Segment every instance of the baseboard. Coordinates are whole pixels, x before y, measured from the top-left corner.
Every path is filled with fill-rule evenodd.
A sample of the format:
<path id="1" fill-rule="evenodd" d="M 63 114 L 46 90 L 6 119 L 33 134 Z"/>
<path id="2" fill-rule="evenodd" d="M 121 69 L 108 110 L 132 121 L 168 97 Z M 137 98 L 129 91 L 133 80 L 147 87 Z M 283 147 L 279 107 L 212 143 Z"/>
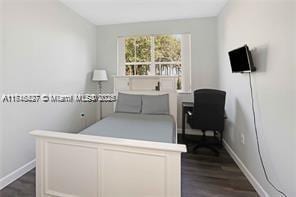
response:
<path id="1" fill-rule="evenodd" d="M 35 158 L 34 160 L 31 161 L 14 171 L 4 177 L 0 179 L 0 190 L 1 190 L 25 174 L 34 168 L 35 168 L 36 162 Z"/>
<path id="2" fill-rule="evenodd" d="M 259 195 L 259 196 L 264 197 L 270 197 L 269 195 L 260 184 L 252 174 L 247 168 L 234 151 L 225 140 L 223 140 L 223 144 L 225 148 L 230 155 L 236 163 L 243 173 L 247 178 L 250 182 Z"/>

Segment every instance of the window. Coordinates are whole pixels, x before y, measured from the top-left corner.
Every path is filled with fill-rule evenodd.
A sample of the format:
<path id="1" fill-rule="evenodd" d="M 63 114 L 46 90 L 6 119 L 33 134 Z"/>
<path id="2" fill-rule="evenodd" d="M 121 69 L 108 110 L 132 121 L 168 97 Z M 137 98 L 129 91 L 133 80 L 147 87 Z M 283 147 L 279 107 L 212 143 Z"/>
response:
<path id="1" fill-rule="evenodd" d="M 176 35 L 164 35 L 142 36 L 124 37 L 118 39 L 118 75 L 150 75 L 173 76 L 177 76 L 177 89 L 180 90 L 189 91 L 191 78 L 190 73 L 191 60 L 190 47 L 190 34 L 178 34 Z"/>
<path id="2" fill-rule="evenodd" d="M 139 37 L 134 37 L 126 38 L 125 41 L 125 75 L 146 75 L 150 74 L 150 66 L 152 63 L 151 59 L 152 49 L 151 44 L 152 38 L 149 36 L 143 36 Z"/>

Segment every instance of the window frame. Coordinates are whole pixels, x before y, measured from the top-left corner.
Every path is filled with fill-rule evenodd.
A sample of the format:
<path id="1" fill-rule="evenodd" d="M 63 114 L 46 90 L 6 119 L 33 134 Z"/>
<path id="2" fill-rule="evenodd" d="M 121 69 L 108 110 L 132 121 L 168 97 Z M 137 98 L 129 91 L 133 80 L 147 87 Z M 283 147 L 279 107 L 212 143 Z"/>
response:
<path id="1" fill-rule="evenodd" d="M 150 65 L 150 72 L 148 76 L 168 76 L 170 75 L 156 75 L 155 71 L 156 65 L 167 64 L 165 65 L 174 64 L 174 65 L 178 64 L 182 65 L 182 74 L 180 75 L 182 80 L 182 89 L 177 92 L 186 93 L 192 92 L 191 89 L 191 34 L 187 33 L 182 34 L 178 33 L 176 34 L 162 34 L 146 35 L 128 36 L 124 36 L 118 37 L 117 44 L 117 76 L 130 76 L 125 74 L 126 72 L 126 65 Z M 155 62 L 155 37 L 160 35 L 181 35 L 181 61 L 163 62 Z M 145 37 L 149 36 L 151 44 L 150 51 L 151 61 L 145 62 L 126 62 L 125 51 L 125 39 L 130 38 L 136 38 L 141 36 Z M 136 48 L 135 50 L 135 61 L 136 59 Z M 140 76 L 138 75 L 130 75 L 133 76 Z M 143 75 L 144 77 L 148 75 Z"/>

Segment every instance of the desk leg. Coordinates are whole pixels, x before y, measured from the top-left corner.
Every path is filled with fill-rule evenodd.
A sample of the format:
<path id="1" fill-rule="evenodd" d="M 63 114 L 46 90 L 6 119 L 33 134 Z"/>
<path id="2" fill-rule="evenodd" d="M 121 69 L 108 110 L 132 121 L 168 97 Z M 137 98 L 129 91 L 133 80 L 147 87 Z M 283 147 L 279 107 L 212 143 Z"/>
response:
<path id="1" fill-rule="evenodd" d="M 220 134 L 220 146 L 223 147 L 223 131 L 221 131 Z"/>
<path id="2" fill-rule="evenodd" d="M 185 114 L 186 116 L 185 112 L 184 107 L 182 107 L 182 139 L 184 143 L 185 141 Z"/>

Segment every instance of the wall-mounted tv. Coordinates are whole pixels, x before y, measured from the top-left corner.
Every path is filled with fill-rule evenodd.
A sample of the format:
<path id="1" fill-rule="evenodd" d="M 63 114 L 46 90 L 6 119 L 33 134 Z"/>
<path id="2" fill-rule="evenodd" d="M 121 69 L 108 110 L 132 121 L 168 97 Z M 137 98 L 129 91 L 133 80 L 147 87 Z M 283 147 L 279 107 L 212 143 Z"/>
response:
<path id="1" fill-rule="evenodd" d="M 251 72 L 256 71 L 256 69 L 254 65 L 252 55 L 247 45 L 244 46 L 239 48 L 231 51 L 230 50 L 229 55 L 232 71 L 234 73 L 240 72 L 238 73 L 247 72 Z"/>

